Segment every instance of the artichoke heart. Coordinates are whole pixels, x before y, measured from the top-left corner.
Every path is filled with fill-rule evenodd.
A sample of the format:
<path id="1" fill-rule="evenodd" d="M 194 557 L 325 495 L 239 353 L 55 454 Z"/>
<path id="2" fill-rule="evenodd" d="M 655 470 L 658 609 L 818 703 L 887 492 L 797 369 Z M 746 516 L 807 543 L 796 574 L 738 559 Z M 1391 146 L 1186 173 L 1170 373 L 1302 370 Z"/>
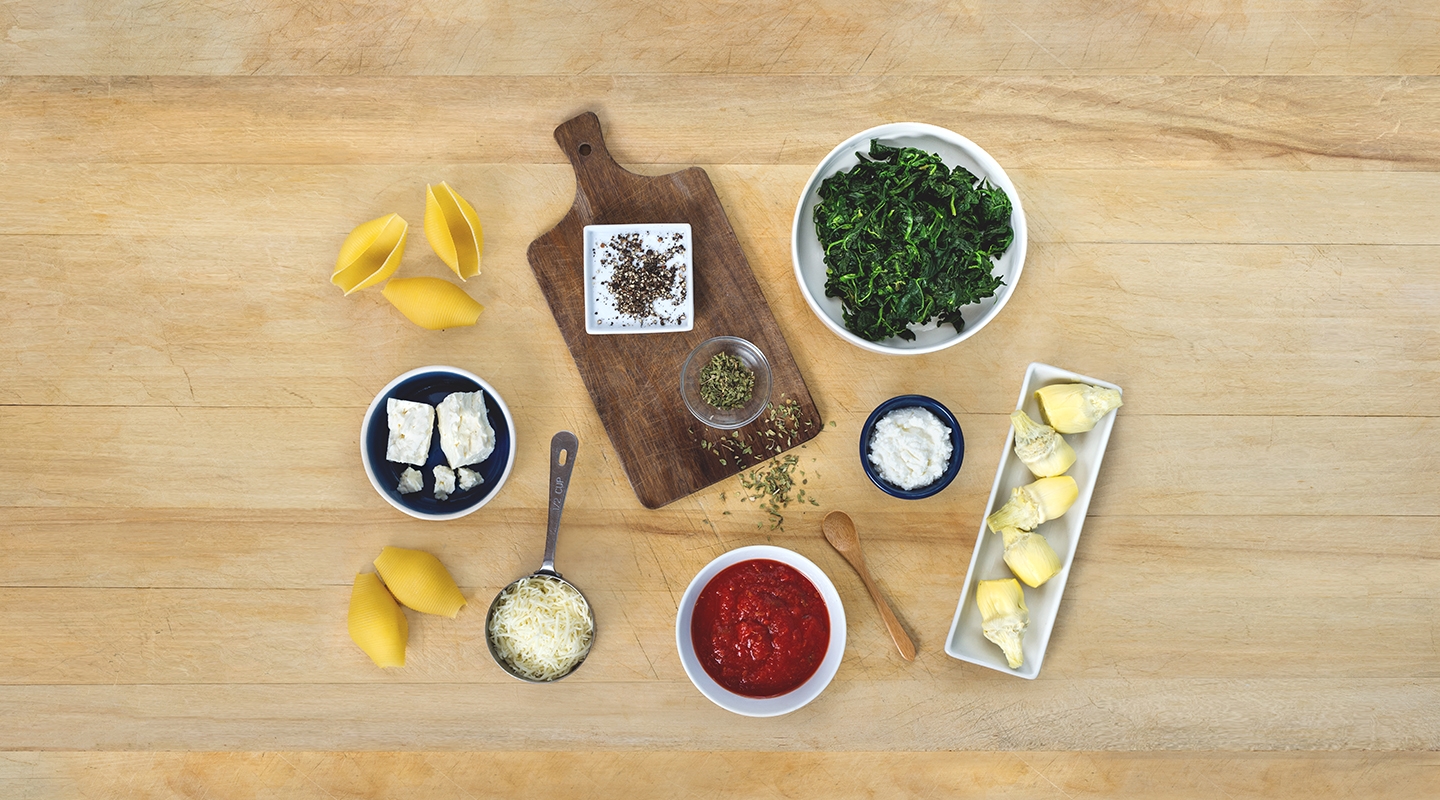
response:
<path id="1" fill-rule="evenodd" d="M 1043 417 L 1055 430 L 1066 434 L 1089 432 L 1105 415 L 1123 404 L 1120 392 L 1116 390 L 1080 383 L 1046 385 L 1035 392 Z"/>
<path id="2" fill-rule="evenodd" d="M 1062 567 L 1061 560 L 1046 539 L 1038 533 L 1003 527 L 999 532 L 1003 536 L 1004 545 L 1003 558 L 1016 577 L 1032 588 L 1037 588 L 1058 573 Z"/>
<path id="3" fill-rule="evenodd" d="M 1001 648 L 1011 669 L 1019 668 L 1023 663 L 1023 638 L 1030 621 L 1020 582 L 1013 579 L 979 580 L 976 594 L 977 604 L 981 614 L 983 635 Z"/>
<path id="4" fill-rule="evenodd" d="M 408 624 L 404 613 L 375 573 L 361 573 L 356 575 L 352 590 L 348 615 L 348 631 L 353 641 L 381 668 L 401 667 L 405 666 L 405 652 L 408 635 Z"/>
<path id="5" fill-rule="evenodd" d="M 1014 449 L 1019 458 L 1035 476 L 1041 478 L 1057 476 L 1065 473 L 1076 460 L 1076 452 L 1054 428 L 1035 422 L 1022 410 L 1016 410 L 1010 417 L 1015 430 Z"/>
<path id="6" fill-rule="evenodd" d="M 392 594 L 404 605 L 417 611 L 454 618 L 466 602 L 451 575 L 436 557 L 427 552 L 387 546 L 373 563 Z"/>
<path id="7" fill-rule="evenodd" d="M 1065 513 L 1078 497 L 1078 486 L 1072 476 L 1062 476 L 1042 478 L 1025 486 L 1015 488 L 1009 501 L 986 519 L 990 529 L 997 532 L 1006 527 L 1027 531 L 1033 530 L 1040 524 L 1059 517 Z"/>

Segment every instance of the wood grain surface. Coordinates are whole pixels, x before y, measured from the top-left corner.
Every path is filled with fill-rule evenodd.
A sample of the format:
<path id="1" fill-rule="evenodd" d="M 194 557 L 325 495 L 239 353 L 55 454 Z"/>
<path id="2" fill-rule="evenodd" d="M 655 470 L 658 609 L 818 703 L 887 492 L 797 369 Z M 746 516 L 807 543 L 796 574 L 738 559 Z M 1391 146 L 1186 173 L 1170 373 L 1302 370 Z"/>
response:
<path id="1" fill-rule="evenodd" d="M 660 176 L 636 175 L 617 164 L 607 150 L 598 116 L 587 111 L 559 125 L 553 135 L 575 171 L 575 198 L 570 210 L 556 226 L 531 242 L 526 256 L 633 490 L 643 506 L 654 510 L 812 440 L 822 427 L 815 405 L 705 170 L 694 167 Z M 593 335 L 588 333 L 585 228 L 591 225 L 638 225 L 651 224 L 689 224 L 693 312 L 689 331 L 644 335 Z M 710 429 L 691 415 L 679 392 L 681 367 L 696 347 L 715 336 L 738 336 L 758 348 L 771 368 L 770 403 L 753 422 L 735 430 Z M 716 449 L 726 438 L 744 445 Z"/>
<path id="2" fill-rule="evenodd" d="M 1440 18 L 1430 0 L 1196 0 L 1182 3 L 926 2 L 399 2 L 7 2 L 0 5 L 0 773 L 0 798 L 936 797 L 1113 798 L 1419 798 L 1440 795 L 1440 323 Z M 702 167 L 812 395 L 823 432 L 794 451 L 816 505 L 792 505 L 776 531 L 733 477 L 653 511 L 636 499 L 525 254 L 528 244 L 567 215 L 576 178 L 551 131 L 587 109 L 598 113 L 612 157 L 644 177 Z M 943 125 L 978 142 L 1008 170 L 1029 215 L 1029 263 L 1005 311 L 979 335 L 939 354 L 890 359 L 844 344 L 814 317 L 795 286 L 788 245 L 796 198 L 814 167 L 837 142 L 871 125 L 910 120 Z M 1115 381 L 1127 390 L 1042 674 L 1032 683 L 949 659 L 942 651 L 1022 375 L 1037 360 Z M 674 649 L 676 601 L 696 571 L 726 549 L 765 542 L 796 549 L 831 575 L 848 611 L 849 641 L 836 681 L 806 709 L 774 720 L 743 719 L 712 706 L 687 681 Z M 436 524 L 402 517 L 371 490 L 357 458 L 361 413 L 395 374 L 447 362 L 483 375 L 511 405 L 522 445 L 504 492 L 474 516 Z M 519 685 L 488 659 L 479 614 L 500 587 L 537 564 L 545 521 L 546 440 L 563 427 L 587 443 L 568 496 L 559 558 L 593 603 L 604 634 L 582 670 L 556 686 Z M 443 179 L 474 203 L 486 233 L 483 273 L 464 288 L 487 308 L 476 327 L 434 333 L 413 327 L 374 290 L 344 298 L 327 280 L 343 237 L 359 222 L 397 211 L 414 227 L 400 275 L 449 275 L 419 234 L 426 185 Z M 408 667 L 382 673 L 348 640 L 344 620 L 351 580 L 386 544 L 429 549 L 446 563 L 472 603 L 454 620 L 412 614 Z M 858 429 L 881 400 L 912 391 L 941 399 L 965 428 L 967 460 L 954 484 L 934 499 L 904 503 L 871 487 L 858 464 Z M 920 648 L 915 663 L 901 661 L 860 581 L 819 533 L 829 510 L 854 517 L 874 577 Z"/>

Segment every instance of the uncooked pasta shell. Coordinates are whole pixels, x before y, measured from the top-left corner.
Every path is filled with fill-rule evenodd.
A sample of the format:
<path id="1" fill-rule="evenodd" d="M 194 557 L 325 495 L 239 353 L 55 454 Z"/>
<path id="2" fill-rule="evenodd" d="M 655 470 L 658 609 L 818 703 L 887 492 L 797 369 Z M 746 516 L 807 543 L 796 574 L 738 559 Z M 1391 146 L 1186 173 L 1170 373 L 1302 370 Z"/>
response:
<path id="1" fill-rule="evenodd" d="M 427 185 L 424 228 L 427 239 L 436 253 L 463 281 L 479 274 L 481 254 L 483 247 L 483 232 L 475 209 L 446 183 Z"/>
<path id="2" fill-rule="evenodd" d="M 397 214 L 392 214 L 361 224 L 350 233 L 341 248 L 331 280 L 344 291 L 346 295 L 381 282 L 394 273 L 401 260 L 408 230 L 408 223 Z"/>
<path id="3" fill-rule="evenodd" d="M 405 663 L 405 652 L 408 635 L 408 624 L 403 611 L 375 573 L 360 573 L 355 577 L 348 615 L 348 630 L 353 641 L 381 668 L 403 667 Z"/>
<path id="4" fill-rule="evenodd" d="M 421 327 L 432 330 L 474 325 L 484 308 L 481 304 L 472 299 L 459 287 L 447 281 L 435 278 L 422 277 L 390 280 L 382 289 L 383 295 L 410 320 Z"/>
<path id="5" fill-rule="evenodd" d="M 402 604 L 417 611 L 454 618 L 466 601 L 450 574 L 436 557 L 427 552 L 386 546 L 374 563 L 387 587 Z"/>

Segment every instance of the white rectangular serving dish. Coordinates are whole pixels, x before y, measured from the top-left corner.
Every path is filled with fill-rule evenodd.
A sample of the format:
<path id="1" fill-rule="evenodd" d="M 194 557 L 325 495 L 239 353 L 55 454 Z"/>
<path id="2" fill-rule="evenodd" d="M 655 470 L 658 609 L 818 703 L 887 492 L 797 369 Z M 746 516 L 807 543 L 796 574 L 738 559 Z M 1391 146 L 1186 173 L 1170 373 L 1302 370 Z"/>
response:
<path id="1" fill-rule="evenodd" d="M 984 519 L 1008 502 L 1012 489 L 1038 480 L 1014 453 L 1014 428 L 1009 430 L 988 503 L 980 521 L 980 530 L 945 648 L 946 653 L 958 659 L 1028 679 L 1038 676 L 1070 572 L 1079 538 L 1118 409 L 1104 416 L 1092 431 L 1064 436 L 1078 456 L 1067 474 L 1075 478 L 1079 492 L 1076 501 L 1062 517 L 1039 525 L 1037 532 L 1044 535 L 1062 561 L 1061 571 L 1037 589 L 1021 584 L 1031 621 L 1023 639 L 1023 663 L 1019 669 L 1010 670 L 1000 648 L 985 638 L 981 630 L 981 615 L 974 599 L 977 581 L 1015 577 L 1003 560 L 1003 541 L 999 535 L 989 531 Z M 1119 386 L 1038 362 L 1028 365 L 1017 406 L 1038 422 L 1043 420 L 1033 392 L 1050 384 L 1079 382 L 1123 391 Z"/>
<path id="2" fill-rule="evenodd" d="M 694 294 L 692 229 L 689 223 L 654 223 L 656 224 L 588 225 L 583 230 L 586 332 L 593 335 L 672 332 L 691 331 L 694 326 Z M 667 259 L 667 264 L 680 267 L 679 282 L 684 297 L 676 303 L 665 297 L 656 301 L 652 307 L 661 319 L 646 321 L 619 313 L 614 295 L 606 285 L 613 273 L 613 267 L 601 252 L 602 246 L 608 247 L 620 237 L 629 235 L 638 236 L 642 247 L 660 253 L 678 244 L 680 252 Z"/>

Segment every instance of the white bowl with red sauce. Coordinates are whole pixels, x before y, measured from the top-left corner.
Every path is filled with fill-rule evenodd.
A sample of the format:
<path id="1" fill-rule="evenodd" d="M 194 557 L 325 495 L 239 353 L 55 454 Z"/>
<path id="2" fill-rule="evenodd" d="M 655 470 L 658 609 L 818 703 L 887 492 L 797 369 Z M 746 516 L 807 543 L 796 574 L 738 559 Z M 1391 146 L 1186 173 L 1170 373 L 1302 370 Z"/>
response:
<path id="1" fill-rule="evenodd" d="M 833 679 L 842 660 L 846 639 L 846 620 L 841 598 L 827 575 L 812 561 L 788 549 L 766 545 L 739 547 L 712 560 L 695 576 L 680 600 L 676 625 L 677 646 L 685 673 L 704 696 L 722 708 L 749 717 L 771 717 L 793 712 L 815 699 Z"/>

